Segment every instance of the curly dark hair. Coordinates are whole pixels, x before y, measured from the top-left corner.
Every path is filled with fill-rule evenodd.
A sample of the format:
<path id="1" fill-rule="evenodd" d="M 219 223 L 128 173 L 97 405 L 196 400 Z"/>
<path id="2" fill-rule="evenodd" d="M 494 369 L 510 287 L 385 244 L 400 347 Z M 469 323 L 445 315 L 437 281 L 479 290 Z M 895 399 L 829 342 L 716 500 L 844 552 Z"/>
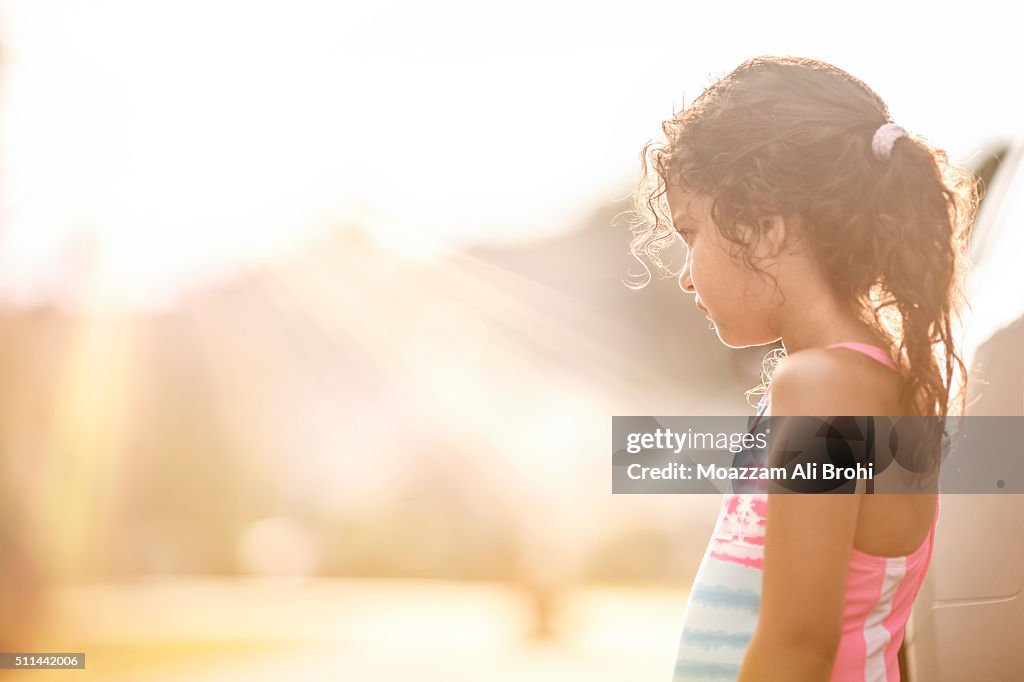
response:
<path id="1" fill-rule="evenodd" d="M 648 142 L 640 153 L 642 168 L 634 197 L 631 250 L 645 271 L 631 286 L 638 289 L 651 280 L 651 270 L 641 258 L 646 256 L 663 277 L 672 275 L 659 253 L 675 240 L 665 194 L 668 184 L 713 198 L 711 216 L 721 235 L 739 247 L 739 255 L 752 270 L 763 273 L 751 257 L 743 231 L 762 229 L 757 218 L 768 215 L 797 215 L 838 298 L 861 311 L 863 320 L 892 342 L 904 379 L 899 402 L 907 415 L 949 415 L 956 373 L 961 379 L 956 408 L 964 411 L 967 372 L 953 333 L 962 308 L 967 242 L 978 204 L 978 183 L 971 172 L 948 162 L 946 153 L 915 134 L 897 139 L 889 159 L 877 159 L 870 148 L 874 131 L 892 119 L 883 100 L 863 82 L 833 65 L 807 58 L 761 56 L 745 62 L 706 89 L 696 100 L 661 124 L 665 138 Z"/>

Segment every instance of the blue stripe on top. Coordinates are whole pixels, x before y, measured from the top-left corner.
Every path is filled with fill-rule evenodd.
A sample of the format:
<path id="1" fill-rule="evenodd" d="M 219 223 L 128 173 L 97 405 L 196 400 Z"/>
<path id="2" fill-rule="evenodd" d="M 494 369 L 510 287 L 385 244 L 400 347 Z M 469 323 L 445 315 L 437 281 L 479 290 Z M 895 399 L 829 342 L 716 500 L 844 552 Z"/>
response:
<path id="1" fill-rule="evenodd" d="M 688 629 L 685 634 L 685 645 L 705 649 L 711 649 L 724 647 L 745 648 L 752 637 L 752 633 L 746 632 L 727 632 L 723 630 L 708 630 Z"/>
<path id="2" fill-rule="evenodd" d="M 695 603 L 718 607 L 742 610 L 758 613 L 760 604 L 760 594 L 755 590 L 730 588 L 720 585 L 713 585 L 699 584 L 694 586 L 689 599 Z"/>
<path id="3" fill-rule="evenodd" d="M 676 663 L 674 682 L 685 682 L 693 680 L 735 680 L 739 671 L 739 666 L 730 664 L 723 664 L 685 659 L 681 659 Z"/>

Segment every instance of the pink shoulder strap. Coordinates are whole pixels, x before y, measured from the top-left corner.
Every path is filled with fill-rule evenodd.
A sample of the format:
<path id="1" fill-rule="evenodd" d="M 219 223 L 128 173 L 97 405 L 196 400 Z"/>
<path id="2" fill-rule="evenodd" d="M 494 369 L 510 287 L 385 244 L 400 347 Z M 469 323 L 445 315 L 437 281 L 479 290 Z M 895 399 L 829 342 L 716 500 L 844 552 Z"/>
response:
<path id="1" fill-rule="evenodd" d="M 880 347 L 864 343 L 856 342 L 842 342 L 828 345 L 827 348 L 846 348 L 866 355 L 886 366 L 893 370 L 897 370 L 896 365 L 887 351 Z"/>

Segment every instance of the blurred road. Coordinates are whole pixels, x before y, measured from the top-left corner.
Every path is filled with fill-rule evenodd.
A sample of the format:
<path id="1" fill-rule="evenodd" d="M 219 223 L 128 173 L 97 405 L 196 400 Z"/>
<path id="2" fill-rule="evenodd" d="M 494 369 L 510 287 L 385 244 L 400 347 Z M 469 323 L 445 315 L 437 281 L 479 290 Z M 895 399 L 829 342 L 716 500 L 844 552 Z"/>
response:
<path id="1" fill-rule="evenodd" d="M 238 579 L 170 578 L 126 584 L 66 587 L 49 593 L 48 610 L 52 623 L 37 651 L 86 651 L 86 671 L 25 671 L 0 675 L 0 680 L 74 680 L 219 682 L 229 680 L 341 680 L 359 682 L 414 680 L 421 682 L 586 680 L 590 682 L 664 680 L 670 676 L 686 593 L 679 589 L 591 587 L 566 591 L 555 607 L 553 639 L 537 643 L 528 637 L 533 625 L 528 594 L 514 587 L 500 584 L 339 579 L 296 582 Z"/>

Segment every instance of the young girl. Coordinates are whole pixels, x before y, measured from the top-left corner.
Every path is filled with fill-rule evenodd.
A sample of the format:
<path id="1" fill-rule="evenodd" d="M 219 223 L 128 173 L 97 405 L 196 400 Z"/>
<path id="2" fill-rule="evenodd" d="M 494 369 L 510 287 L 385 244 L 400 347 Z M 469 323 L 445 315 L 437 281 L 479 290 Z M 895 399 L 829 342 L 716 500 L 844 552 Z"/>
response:
<path id="1" fill-rule="evenodd" d="M 959 312 L 964 244 L 977 202 L 976 182 L 968 172 L 948 164 L 945 153 L 890 122 L 887 106 L 866 84 L 832 65 L 809 59 L 762 57 L 744 62 L 662 126 L 666 138 L 646 145 L 636 207 L 644 220 L 634 226 L 633 254 L 649 258 L 664 273 L 659 252 L 679 234 L 687 248 L 679 283 L 711 321 L 722 343 L 737 348 L 782 341 L 785 352 L 758 407 L 758 414 L 823 416 L 840 415 L 941 416 L 963 408 L 963 385 L 954 399 L 953 387 L 966 376 L 952 328 Z M 675 680 L 877 680 L 899 680 L 898 654 L 907 620 L 930 561 L 938 513 L 938 494 L 830 495 L 771 495 L 726 494 L 716 527 L 690 593 L 675 672 Z"/>

